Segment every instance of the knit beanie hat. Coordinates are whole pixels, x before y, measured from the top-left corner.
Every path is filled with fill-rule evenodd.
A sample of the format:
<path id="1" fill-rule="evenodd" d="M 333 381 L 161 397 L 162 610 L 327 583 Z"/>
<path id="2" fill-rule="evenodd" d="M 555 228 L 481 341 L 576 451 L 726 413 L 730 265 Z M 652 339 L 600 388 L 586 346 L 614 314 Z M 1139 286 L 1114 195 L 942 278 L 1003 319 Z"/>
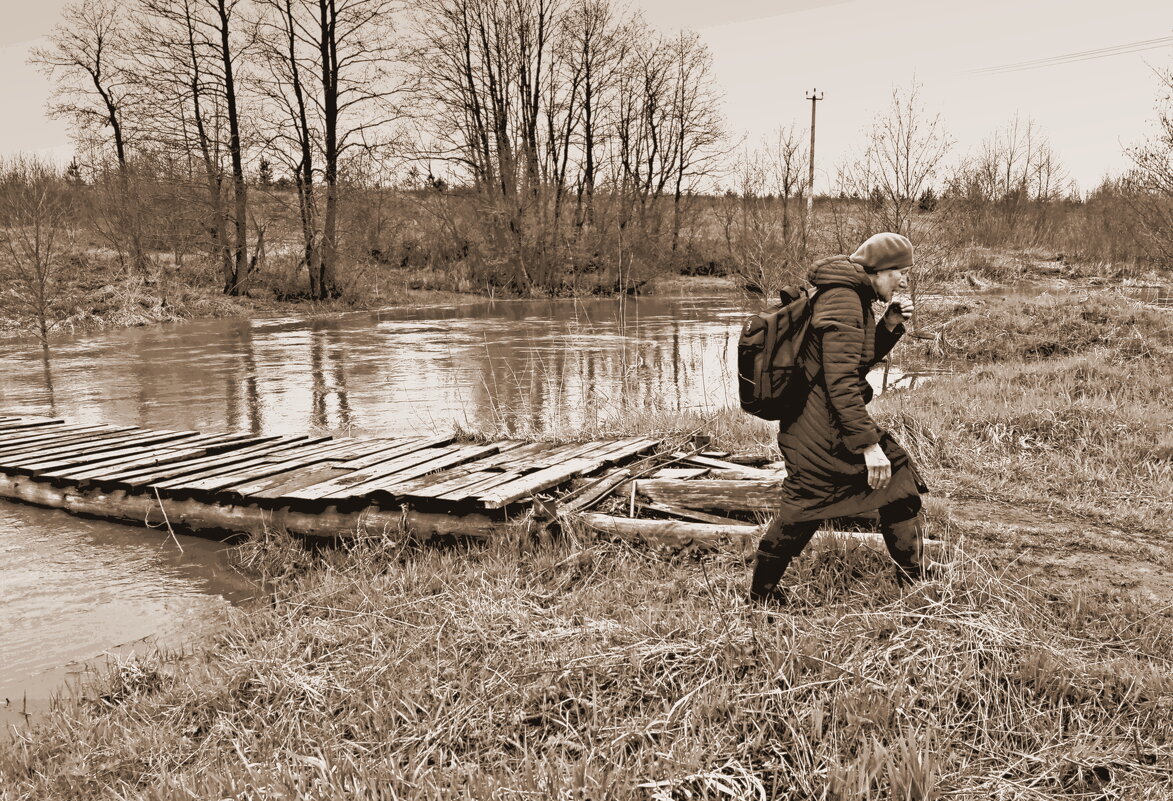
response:
<path id="1" fill-rule="evenodd" d="M 899 234 L 886 232 L 876 234 L 867 239 L 849 258 L 853 262 L 860 264 L 869 273 L 875 273 L 885 270 L 907 268 L 913 264 L 913 246 L 909 239 Z"/>

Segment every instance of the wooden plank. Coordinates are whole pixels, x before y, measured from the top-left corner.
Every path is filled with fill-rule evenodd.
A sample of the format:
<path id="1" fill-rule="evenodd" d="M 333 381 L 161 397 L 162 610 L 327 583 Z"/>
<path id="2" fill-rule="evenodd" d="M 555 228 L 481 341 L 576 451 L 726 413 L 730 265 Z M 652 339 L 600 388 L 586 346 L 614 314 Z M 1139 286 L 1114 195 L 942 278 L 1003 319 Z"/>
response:
<path id="1" fill-rule="evenodd" d="M 646 542 L 684 547 L 689 546 L 726 547 L 731 543 L 740 548 L 755 547 L 762 531 L 760 526 L 747 524 L 719 525 L 668 520 L 654 520 L 625 518 L 588 512 L 579 514 L 568 515 L 568 519 L 581 520 L 592 529 L 623 538 Z"/>
<path id="2" fill-rule="evenodd" d="M 356 440 L 344 452 L 332 455 L 327 459 L 328 467 L 315 467 L 311 470 L 292 469 L 260 479 L 249 484 L 234 486 L 232 491 L 245 496 L 270 498 L 281 497 L 282 490 L 299 488 L 347 474 L 350 470 L 341 466 L 344 462 L 385 449 L 385 440 L 372 441 Z M 317 478 L 310 479 L 311 473 Z"/>
<path id="3" fill-rule="evenodd" d="M 749 524 L 723 525 L 667 520 L 633 519 L 588 512 L 565 515 L 567 520 L 578 520 L 599 531 L 626 539 L 680 547 L 724 548 L 732 545 L 744 549 L 755 548 L 762 533 L 762 527 Z M 851 532 L 832 530 L 822 530 L 811 539 L 815 547 L 848 541 L 886 553 L 886 548 L 882 535 L 877 532 Z M 923 543 L 927 552 L 942 547 L 940 540 L 927 539 Z"/>
<path id="4" fill-rule="evenodd" d="M 314 451 L 329 449 L 332 459 L 341 462 L 355 458 L 366 450 L 377 449 L 382 445 L 376 445 L 364 448 L 361 440 L 349 438 L 337 438 L 326 441 L 314 446 Z M 288 461 L 292 458 L 290 454 L 278 452 L 265 455 L 264 461 L 275 464 Z"/>
<path id="5" fill-rule="evenodd" d="M 356 473 L 327 483 L 313 486 L 291 493 L 290 497 L 312 500 L 329 497 L 342 498 L 364 497 L 380 490 L 382 486 L 471 461 L 495 452 L 496 446 L 469 445 L 465 444 L 434 450 L 430 458 L 419 458 L 429 455 L 425 452 L 408 456 L 412 463 L 397 461 L 393 472 L 374 474 L 362 470 L 362 481 L 355 481 Z M 386 470 L 388 465 L 384 464 L 370 470 Z"/>
<path id="6" fill-rule="evenodd" d="M 637 491 L 654 501 L 684 508 L 717 511 L 776 511 L 783 481 L 779 479 L 771 480 L 743 480 L 697 479 L 681 480 L 652 478 L 635 481 Z"/>
<path id="7" fill-rule="evenodd" d="M 659 439 L 639 438 L 614 443 L 603 451 L 572 459 L 525 476 L 517 481 L 503 485 L 476 496 L 477 500 L 488 508 L 500 508 L 528 496 L 561 483 L 577 475 L 584 474 L 652 447 L 659 443 Z"/>
<path id="8" fill-rule="evenodd" d="M 752 467 L 712 458 L 680 452 L 672 452 L 671 457 L 686 463 L 690 463 L 720 470 L 728 477 L 733 478 L 757 479 L 770 480 L 778 477 L 776 471 Z"/>
<path id="9" fill-rule="evenodd" d="M 94 467 L 111 468 L 118 468 L 131 465 L 142 466 L 162 465 L 206 454 L 208 449 L 199 447 L 179 447 L 188 444 L 186 440 L 173 447 L 162 448 L 148 453 L 108 460 L 99 463 L 95 463 Z M 77 468 L 71 467 L 49 473 L 45 472 L 37 475 L 41 478 L 55 478 L 68 480 L 76 483 L 80 486 L 91 483 L 78 477 L 75 472 Z"/>
<path id="10" fill-rule="evenodd" d="M 58 418 L 54 418 L 32 415 L 26 415 L 11 413 L 7 413 L 1 418 L 4 426 L 64 424 L 64 420 Z"/>
<path id="11" fill-rule="evenodd" d="M 457 502 L 473 497 L 494 487 L 511 482 L 523 477 L 527 473 L 508 471 L 503 472 L 485 473 L 476 474 L 481 477 L 475 482 L 467 484 L 457 489 L 439 496 L 436 496 L 438 500 Z"/>
<path id="12" fill-rule="evenodd" d="M 662 443 L 661 439 L 653 437 L 646 437 L 642 438 L 632 438 L 614 442 L 611 447 L 602 452 L 603 457 L 610 461 L 629 457 L 651 449 Z"/>
<path id="13" fill-rule="evenodd" d="M 138 429 L 100 438 L 89 438 L 73 442 L 45 447 L 19 455 L 13 455 L 6 458 L 5 463 L 18 468 L 30 464 L 65 459 L 79 458 L 92 453 L 149 444 L 161 439 L 172 439 L 182 436 L 197 436 L 196 432 L 145 431 Z"/>
<path id="14" fill-rule="evenodd" d="M 232 471 L 242 464 L 256 460 L 260 456 L 269 454 L 277 450 L 292 450 L 303 447 L 310 443 L 318 443 L 329 437 L 312 438 L 305 435 L 298 435 L 294 437 L 283 437 L 279 441 L 241 450 L 236 450 L 199 460 L 195 463 L 176 465 L 173 469 L 177 471 L 178 475 L 165 478 L 153 478 L 144 484 L 159 489 L 171 489 L 183 486 L 184 482 L 200 480 Z"/>
<path id="15" fill-rule="evenodd" d="M 302 500 L 313 500 L 324 497 L 357 497 L 349 493 L 351 487 L 385 478 L 403 470 L 437 459 L 447 453 L 455 452 L 465 446 L 457 445 L 449 445 L 444 447 L 427 448 L 410 452 L 397 458 L 358 470 L 328 482 L 304 488 L 288 496 Z"/>
<path id="16" fill-rule="evenodd" d="M 497 469 L 496 478 L 491 474 L 480 474 L 466 486 L 452 487 L 435 497 L 450 501 L 461 501 L 474 498 L 478 495 L 496 486 L 509 483 L 536 471 L 597 449 L 600 443 L 590 442 L 562 445 L 538 454 L 536 458 L 527 458 L 509 459 Z M 479 469 L 481 463 L 474 466 Z"/>
<path id="17" fill-rule="evenodd" d="M 584 510 L 603 498 L 630 477 L 631 471 L 626 468 L 615 468 L 592 482 L 586 487 L 580 489 L 572 499 L 559 505 L 559 511 L 565 513 Z"/>
<path id="18" fill-rule="evenodd" d="M 42 432 L 26 437 L 9 438 L 0 444 L 0 459 L 13 455 L 33 451 L 37 449 L 67 442 L 80 441 L 90 438 L 99 438 L 108 433 L 112 435 L 135 429 L 133 427 L 103 426 L 89 426 L 55 430 L 51 435 Z"/>
<path id="19" fill-rule="evenodd" d="M 424 449 L 445 447 L 455 442 L 455 436 L 449 435 L 439 435 L 431 437 L 410 438 L 398 444 L 393 444 L 384 451 L 380 451 L 366 456 L 354 459 L 340 465 L 356 471 L 367 469 L 399 457 Z"/>
<path id="20" fill-rule="evenodd" d="M 201 482 L 198 488 L 204 490 L 216 490 L 232 496 L 240 496 L 249 494 L 241 487 L 247 487 L 272 478 L 276 476 L 287 477 L 289 473 L 300 471 L 319 464 L 344 458 L 355 450 L 354 441 L 335 441 L 313 449 L 292 451 L 286 454 L 269 455 L 258 464 L 248 466 L 236 472 Z"/>
<path id="21" fill-rule="evenodd" d="M 0 431 L 11 431 L 30 430 L 34 428 L 41 428 L 64 424 L 64 420 L 59 420 L 44 418 L 40 419 L 28 418 L 9 418 L 0 424 Z"/>
<path id="22" fill-rule="evenodd" d="M 25 442 L 34 441 L 39 439 L 46 440 L 87 431 L 95 431 L 130 428 L 126 426 L 117 426 L 109 424 L 75 424 L 77 425 L 46 426 L 10 431 L 4 434 L 3 443 L 0 447 L 6 449 Z"/>
<path id="23" fill-rule="evenodd" d="M 285 436 L 273 438 L 257 444 L 234 448 L 179 464 L 172 465 L 161 471 L 152 469 L 137 471 L 130 475 L 119 476 L 118 482 L 134 486 L 161 486 L 163 482 L 184 478 L 205 477 L 229 470 L 234 465 L 280 450 L 287 450 L 302 446 L 310 438 L 306 435 L 297 435 L 292 437 Z"/>
<path id="24" fill-rule="evenodd" d="M 250 488 L 247 493 L 249 497 L 270 500 L 285 499 L 289 497 L 288 493 L 337 478 L 347 474 L 352 471 L 339 467 L 337 462 L 328 461 L 317 467 L 293 473 L 285 473 L 279 476 L 272 477 L 272 484 L 258 488 Z"/>
<path id="25" fill-rule="evenodd" d="M 568 443 L 558 446 L 533 458 L 529 458 L 517 466 L 525 471 L 535 471 L 554 466 L 563 461 L 585 455 L 596 450 L 608 448 L 614 444 L 614 440 L 592 440 L 587 442 Z"/>
<path id="26" fill-rule="evenodd" d="M 717 525 L 744 525 L 745 522 L 723 516 L 715 515 L 704 512 L 648 501 L 642 501 L 637 505 L 642 509 L 648 509 L 672 516 L 674 518 L 682 518 Z"/>
<path id="27" fill-rule="evenodd" d="M 395 487 L 407 480 L 440 470 L 444 468 L 475 461 L 483 457 L 497 452 L 498 445 L 494 443 L 485 445 L 468 444 L 459 447 L 433 459 L 399 471 L 392 475 L 373 480 L 357 486 L 351 486 L 350 492 L 358 492 L 365 497 L 377 492 L 389 495 L 396 495 Z"/>
<path id="28" fill-rule="evenodd" d="M 103 480 L 127 486 L 138 486 L 156 480 L 173 477 L 186 471 L 192 471 L 203 469 L 212 463 L 231 458 L 243 459 L 258 450 L 272 447 L 283 438 L 274 436 L 246 437 L 238 441 L 226 443 L 226 446 L 210 448 L 208 456 L 191 460 L 181 465 L 173 465 L 162 471 L 152 468 L 124 470 L 102 476 Z"/>
<path id="29" fill-rule="evenodd" d="M 273 455 L 267 453 L 227 466 L 221 465 L 194 475 L 188 475 L 168 481 L 155 483 L 155 488 L 191 491 L 213 491 L 255 477 L 259 474 L 271 474 L 264 471 L 272 469 L 272 464 L 265 461 Z M 313 457 L 319 450 L 336 447 L 329 436 L 325 436 L 308 440 L 300 445 L 290 449 L 283 455 L 289 458 L 308 459 Z"/>
<path id="30" fill-rule="evenodd" d="M 498 451 L 494 454 L 474 462 L 438 471 L 412 479 L 405 479 L 393 489 L 395 493 L 413 497 L 436 497 L 464 485 L 483 481 L 487 474 L 500 474 L 508 469 L 507 463 L 511 465 L 517 463 L 520 454 L 537 451 L 542 443 L 525 443 L 520 441 L 507 440 L 497 442 Z"/>
<path id="31" fill-rule="evenodd" d="M 161 452 L 174 453 L 177 448 L 189 453 L 183 459 L 190 459 L 208 454 L 209 450 L 239 441 L 245 435 L 235 434 L 204 434 L 193 439 L 163 443 L 163 448 L 151 448 L 136 456 L 122 457 L 77 467 L 70 467 L 59 471 L 60 475 L 42 474 L 48 477 L 69 478 L 70 481 L 87 482 L 100 478 L 137 469 L 145 469 L 164 463 L 173 463 L 181 460 L 169 458 L 166 462 L 158 461 L 157 456 Z"/>
<path id="32" fill-rule="evenodd" d="M 198 435 L 194 432 L 162 432 L 154 432 L 150 437 L 126 444 L 112 441 L 109 445 L 88 447 L 83 452 L 66 454 L 59 452 L 10 463 L 10 468 L 35 475 L 48 471 L 54 471 L 67 467 L 102 462 L 122 456 L 134 456 L 158 447 L 165 443 L 188 439 Z"/>
<path id="33" fill-rule="evenodd" d="M 393 488 L 394 494 L 409 497 L 435 497 L 444 491 L 474 483 L 483 483 L 487 476 L 497 476 L 506 475 L 507 465 L 517 462 L 517 453 L 536 453 L 544 448 L 551 448 L 548 442 L 532 442 L 528 444 L 512 440 L 504 440 L 495 443 L 499 448 L 496 453 L 472 462 L 464 462 L 455 467 L 445 468 L 413 478 L 400 477 L 400 482 Z"/>
<path id="34" fill-rule="evenodd" d="M 16 437 L 10 437 L 0 444 L 0 459 L 6 459 L 15 455 L 29 453 L 42 448 L 48 448 L 71 442 L 80 442 L 90 439 L 100 439 L 104 436 L 112 436 L 125 433 L 129 430 L 139 430 L 128 426 L 88 426 L 82 429 L 64 430 L 60 433 L 46 434 L 42 432 L 35 435 Z"/>
<path id="35" fill-rule="evenodd" d="M 654 477 L 661 478 L 682 479 L 697 478 L 709 472 L 709 468 L 662 468 L 654 473 Z"/>

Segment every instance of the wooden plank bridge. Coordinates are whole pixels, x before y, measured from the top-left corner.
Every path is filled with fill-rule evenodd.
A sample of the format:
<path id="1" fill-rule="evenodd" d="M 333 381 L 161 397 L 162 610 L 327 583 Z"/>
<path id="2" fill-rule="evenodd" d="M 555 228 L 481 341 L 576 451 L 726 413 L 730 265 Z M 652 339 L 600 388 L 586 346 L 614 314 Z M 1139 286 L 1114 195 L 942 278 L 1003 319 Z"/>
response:
<path id="1" fill-rule="evenodd" d="M 154 430 L 131 426 L 84 424 L 0 412 L 0 497 L 117 521 L 207 532 L 251 532 L 266 526 L 309 536 L 336 538 L 367 531 L 410 529 L 418 535 L 491 536 L 494 527 L 540 502 L 542 516 L 573 517 L 604 535 L 676 546 L 756 546 L 761 517 L 772 512 L 786 472 L 778 463 L 755 467 L 723 460 L 725 453 L 665 450 L 659 438 L 634 438 L 573 443 L 532 443 L 510 440 L 482 443 L 459 442 L 453 435 L 363 438 Z M 620 514 L 586 511 L 612 493 L 620 495 Z"/>
<path id="2" fill-rule="evenodd" d="M 360 438 L 298 435 L 276 436 L 147 429 L 131 426 L 68 423 L 61 419 L 0 414 L 0 496 L 120 521 L 182 527 L 189 530 L 251 530 L 266 524 L 310 535 L 337 536 L 360 526 L 409 526 L 420 533 L 486 535 L 496 523 L 529 506 L 536 495 L 654 450 L 661 442 L 653 437 L 560 444 L 505 440 L 487 443 L 458 442 L 454 436 L 424 436 Z"/>

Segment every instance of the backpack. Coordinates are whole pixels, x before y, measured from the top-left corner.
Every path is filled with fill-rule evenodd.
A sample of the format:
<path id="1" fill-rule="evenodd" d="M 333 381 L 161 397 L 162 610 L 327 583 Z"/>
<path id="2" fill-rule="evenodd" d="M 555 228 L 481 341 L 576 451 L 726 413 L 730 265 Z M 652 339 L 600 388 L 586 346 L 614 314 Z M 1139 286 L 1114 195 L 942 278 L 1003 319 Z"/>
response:
<path id="1" fill-rule="evenodd" d="M 747 318 L 743 323 L 737 349 L 737 370 L 741 409 L 764 420 L 777 421 L 783 417 L 787 398 L 805 383 L 804 371 L 798 361 L 810 324 L 813 312 L 813 300 L 819 289 L 811 287 L 786 286 L 780 290 L 781 302 Z"/>

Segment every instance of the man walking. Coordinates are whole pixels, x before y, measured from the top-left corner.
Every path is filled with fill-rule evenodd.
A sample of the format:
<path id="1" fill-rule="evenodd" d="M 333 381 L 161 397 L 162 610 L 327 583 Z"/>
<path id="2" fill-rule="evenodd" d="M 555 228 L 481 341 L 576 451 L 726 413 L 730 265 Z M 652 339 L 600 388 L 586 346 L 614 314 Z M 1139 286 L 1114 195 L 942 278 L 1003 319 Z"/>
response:
<path id="1" fill-rule="evenodd" d="M 912 304 L 891 303 L 894 292 L 903 285 L 913 262 L 913 245 L 904 235 L 882 232 L 869 238 L 851 255 L 832 256 L 816 263 L 810 280 L 816 288 L 810 330 L 799 359 L 810 387 L 793 399 L 780 423 L 778 441 L 787 469 L 780 512 L 767 529 L 759 545 L 750 591 L 750 600 L 760 602 L 777 596 L 777 585 L 791 561 L 803 550 L 823 520 L 878 511 L 884 540 L 897 568 L 897 578 L 904 584 L 920 578 L 924 569 L 919 496 L 928 490 L 907 453 L 889 434 L 879 429 L 865 408 L 873 393 L 865 377 L 869 369 L 886 356 L 904 332 L 903 322 L 913 314 Z M 890 304 L 877 324 L 871 306 L 875 300 Z"/>

